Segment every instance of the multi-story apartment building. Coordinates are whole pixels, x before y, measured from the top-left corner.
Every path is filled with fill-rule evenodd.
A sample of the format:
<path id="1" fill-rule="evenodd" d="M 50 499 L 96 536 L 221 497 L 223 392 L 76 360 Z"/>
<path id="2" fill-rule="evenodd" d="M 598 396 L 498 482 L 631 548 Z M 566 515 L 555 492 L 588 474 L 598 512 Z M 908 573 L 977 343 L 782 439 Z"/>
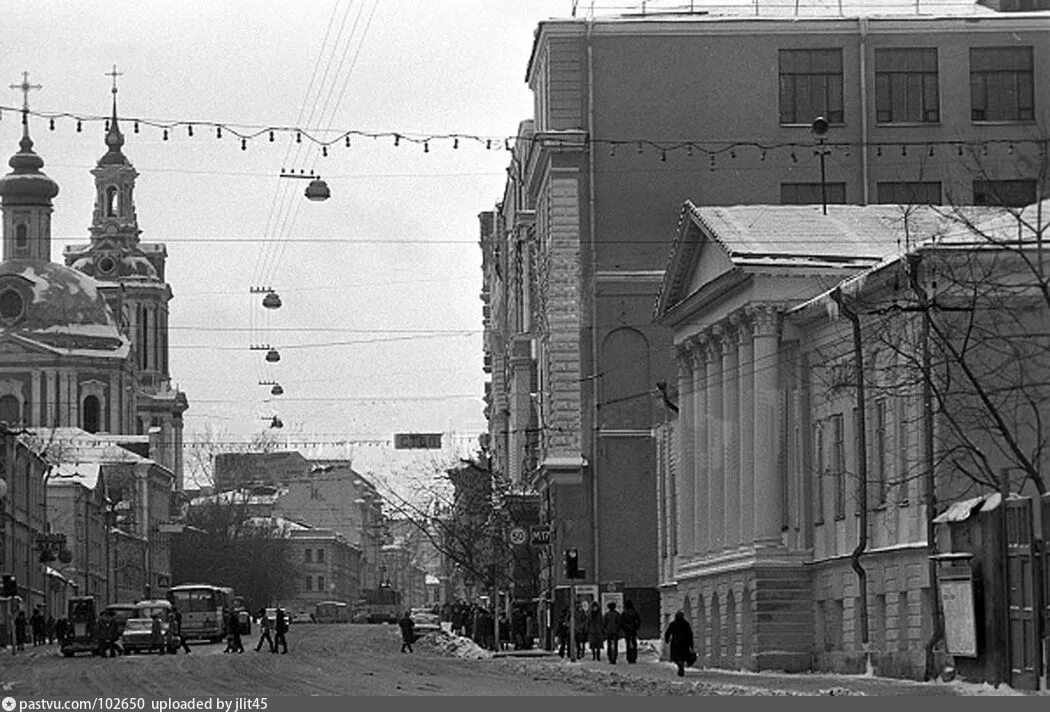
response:
<path id="1" fill-rule="evenodd" d="M 830 12 L 800 4 L 767 14 L 762 2 L 734 14 L 709 7 L 690 13 L 553 20 L 539 24 L 525 77 L 535 96 L 535 115 L 519 131 L 502 203 L 480 219 L 484 259 L 489 417 L 496 469 L 534 481 L 552 534 L 546 593 L 565 582 L 560 565 L 563 550 L 576 549 L 588 583 L 624 582 L 626 595 L 640 606 L 648 634 L 656 633 L 658 603 L 654 417 L 656 383 L 674 381 L 668 329 L 652 323 L 652 305 L 660 289 L 679 206 L 687 199 L 703 205 L 827 203 L 1028 203 L 1039 193 L 1040 157 L 1047 126 L 1045 79 L 1050 69 L 1048 13 L 999 13 L 971 4 L 924 5 L 880 3 L 878 16 L 842 3 Z M 829 124 L 819 137 L 811 128 L 819 116 Z"/>
<path id="2" fill-rule="evenodd" d="M 14 575 L 18 593 L 28 614 L 35 606 L 45 604 L 47 585 L 47 569 L 39 559 L 38 538 L 47 532 L 45 504 L 46 496 L 44 480 L 48 465 L 32 448 L 28 447 L 19 433 L 8 430 L 5 424 L 0 424 L 0 440 L 2 463 L 0 471 L 0 573 Z M 11 632 L 5 628 L 0 635 Z M 5 642 L 10 639 L 0 637 Z"/>
<path id="3" fill-rule="evenodd" d="M 315 613 L 317 603 L 324 601 L 339 601 L 352 606 L 361 595 L 361 552 L 357 547 L 350 544 L 343 535 L 328 528 L 291 529 L 288 533 L 293 549 L 293 556 L 300 579 L 296 598 L 285 605 L 294 612 Z"/>

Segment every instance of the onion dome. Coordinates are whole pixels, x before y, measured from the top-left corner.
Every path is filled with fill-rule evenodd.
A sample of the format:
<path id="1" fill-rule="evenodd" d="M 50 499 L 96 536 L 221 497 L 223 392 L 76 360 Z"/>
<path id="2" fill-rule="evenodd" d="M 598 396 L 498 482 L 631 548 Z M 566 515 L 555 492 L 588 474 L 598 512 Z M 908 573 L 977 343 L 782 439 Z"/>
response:
<path id="1" fill-rule="evenodd" d="M 59 192 L 58 184 L 40 170 L 44 164 L 43 159 L 33 151 L 33 142 L 28 133 L 28 128 L 25 126 L 19 146 L 20 150 L 11 157 L 8 163 L 13 170 L 0 179 L 0 198 L 5 206 L 20 205 L 50 205 L 52 200 Z"/>

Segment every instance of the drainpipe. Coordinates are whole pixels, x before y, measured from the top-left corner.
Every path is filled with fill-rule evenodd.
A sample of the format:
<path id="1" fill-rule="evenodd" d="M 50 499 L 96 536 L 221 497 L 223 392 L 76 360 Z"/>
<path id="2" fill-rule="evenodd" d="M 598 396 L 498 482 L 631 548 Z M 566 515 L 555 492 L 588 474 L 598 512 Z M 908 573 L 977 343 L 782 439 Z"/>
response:
<path id="1" fill-rule="evenodd" d="M 598 406 L 600 394 L 599 379 L 596 375 L 590 379 L 593 405 L 591 410 L 593 419 L 590 466 L 592 482 L 592 522 L 594 579 L 596 584 L 600 584 L 600 569 L 598 499 L 598 445 L 600 422 L 598 415 Z M 588 171 L 588 220 L 590 251 L 590 283 L 596 286 L 597 259 L 596 253 L 595 198 L 595 159 L 593 142 L 587 141 Z M 587 72 L 587 82 L 588 140 L 594 135 L 594 84 L 592 32 L 593 26 L 593 17 L 589 17 L 586 22 Z M 597 331 L 598 317 L 596 291 L 592 289 L 591 299 L 591 370 L 597 369 L 599 352 Z"/>
<path id="2" fill-rule="evenodd" d="M 866 653 L 870 654 L 869 641 L 869 625 L 867 587 L 867 574 L 860 561 L 867 547 L 868 516 L 867 487 L 868 483 L 864 369 L 860 322 L 859 315 L 837 287 L 830 295 L 852 324 L 855 367 L 857 415 L 858 469 L 858 503 L 860 515 L 858 542 L 851 555 L 851 565 L 857 575 L 860 601 L 860 621 L 862 645 Z"/>

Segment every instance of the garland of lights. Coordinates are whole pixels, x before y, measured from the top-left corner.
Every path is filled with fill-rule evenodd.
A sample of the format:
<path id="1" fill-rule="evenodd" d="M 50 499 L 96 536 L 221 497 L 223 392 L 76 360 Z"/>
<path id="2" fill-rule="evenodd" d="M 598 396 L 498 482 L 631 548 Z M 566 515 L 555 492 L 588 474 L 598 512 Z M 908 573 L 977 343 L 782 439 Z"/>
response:
<path id="1" fill-rule="evenodd" d="M 907 157 L 910 149 L 923 152 L 929 157 L 935 156 L 937 147 L 952 149 L 961 157 L 967 151 L 987 154 L 990 145 L 1006 145 L 1008 154 L 1012 156 L 1017 145 L 1035 145 L 1045 152 L 1050 138 L 1016 138 L 1008 139 L 865 142 L 823 141 L 761 143 L 753 141 L 717 142 L 679 141 L 663 142 L 646 139 L 611 139 L 585 136 L 537 135 L 516 137 L 479 135 L 460 133 L 436 134 L 412 134 L 388 131 L 375 132 L 356 130 L 339 131 L 332 139 L 317 136 L 333 132 L 290 126 L 268 126 L 185 120 L 168 121 L 128 117 L 123 120 L 132 124 L 133 133 L 139 133 L 143 125 L 160 131 L 165 142 L 173 131 L 184 129 L 189 137 L 194 137 L 195 129 L 213 131 L 217 139 L 223 139 L 224 132 L 238 139 L 242 150 L 247 150 L 248 142 L 265 137 L 268 142 L 274 142 L 278 134 L 294 135 L 296 143 L 309 142 L 321 148 L 322 156 L 327 156 L 329 147 L 341 144 L 349 149 L 353 139 L 388 139 L 397 147 L 403 143 L 421 145 L 425 153 L 430 153 L 430 143 L 451 143 L 452 149 L 459 149 L 461 142 L 475 144 L 490 150 L 495 146 L 508 151 L 521 142 L 532 143 L 599 146 L 607 147 L 610 156 L 616 156 L 618 148 L 632 150 L 637 154 L 644 154 L 647 150 L 659 153 L 661 161 L 666 161 L 668 153 L 683 152 L 690 157 L 698 153 L 709 158 L 713 167 L 718 156 L 726 155 L 735 160 L 738 151 L 752 149 L 759 152 L 759 160 L 764 161 L 769 151 L 789 150 L 792 163 L 800 162 L 796 149 L 839 150 L 847 159 L 853 149 L 874 149 L 876 157 L 882 157 L 885 151 L 899 149 L 901 157 Z M 75 120 L 77 132 L 82 132 L 84 123 L 104 122 L 108 132 L 110 118 L 104 116 L 28 111 L 28 115 L 47 120 L 49 129 L 56 130 L 56 119 Z M 0 119 L 5 111 L 21 114 L 23 109 L 0 105 Z"/>

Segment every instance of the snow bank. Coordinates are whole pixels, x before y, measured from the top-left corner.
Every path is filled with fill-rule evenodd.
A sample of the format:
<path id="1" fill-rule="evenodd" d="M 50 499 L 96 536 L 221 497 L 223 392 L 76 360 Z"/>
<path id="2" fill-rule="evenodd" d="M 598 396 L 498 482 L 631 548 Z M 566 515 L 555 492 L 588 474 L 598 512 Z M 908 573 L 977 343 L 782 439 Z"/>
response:
<path id="1" fill-rule="evenodd" d="M 477 660 L 491 658 L 493 654 L 477 645 L 473 640 L 442 630 L 428 633 L 417 641 L 417 645 L 449 657 Z"/>

